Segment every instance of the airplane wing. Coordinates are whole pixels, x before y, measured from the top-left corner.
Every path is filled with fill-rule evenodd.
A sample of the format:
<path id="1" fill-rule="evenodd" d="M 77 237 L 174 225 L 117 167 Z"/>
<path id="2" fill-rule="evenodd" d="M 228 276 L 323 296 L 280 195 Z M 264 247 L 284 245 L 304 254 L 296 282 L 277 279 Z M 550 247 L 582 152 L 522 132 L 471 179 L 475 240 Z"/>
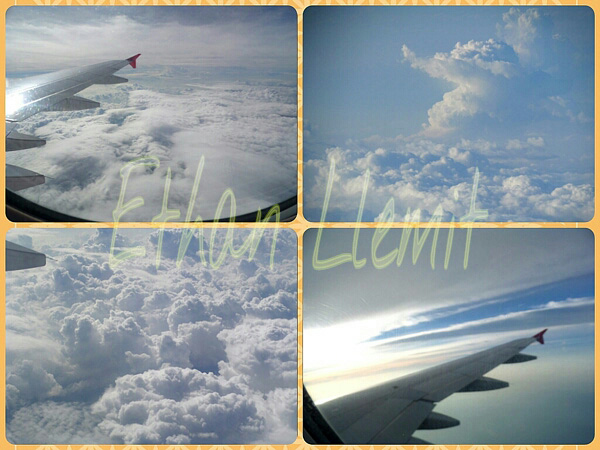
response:
<path id="1" fill-rule="evenodd" d="M 5 263 L 6 271 L 11 271 L 31 268 L 45 266 L 46 262 L 46 255 L 27 248 L 9 241 L 6 241 L 6 258 Z"/>
<path id="2" fill-rule="evenodd" d="M 22 79 L 11 83 L 6 92 L 6 151 L 14 151 L 43 146 L 47 142 L 43 139 L 16 131 L 18 123 L 37 113 L 45 111 L 71 111 L 88 109 L 98 107 L 100 103 L 74 95 L 95 84 L 115 84 L 127 82 L 126 79 L 113 74 L 129 64 L 136 69 L 136 61 L 140 53 L 124 60 L 113 60 L 77 68 L 73 68 Z M 6 177 L 6 188 L 13 190 L 18 190 L 44 183 L 45 179 L 43 175 L 13 166 L 7 166 Z"/>
<path id="3" fill-rule="evenodd" d="M 532 337 L 515 340 L 489 349 L 360 391 L 318 405 L 321 427 L 323 418 L 332 429 L 324 433 L 322 429 L 311 434 L 336 436 L 343 444 L 427 444 L 427 442 L 411 436 L 418 429 L 439 429 L 460 425 L 459 420 L 432 411 L 437 403 L 456 392 L 466 392 L 492 390 L 507 387 L 509 383 L 482 376 L 500 364 L 527 362 L 537 357 L 520 353 L 526 347 L 536 341 L 543 345 L 546 329 Z"/>

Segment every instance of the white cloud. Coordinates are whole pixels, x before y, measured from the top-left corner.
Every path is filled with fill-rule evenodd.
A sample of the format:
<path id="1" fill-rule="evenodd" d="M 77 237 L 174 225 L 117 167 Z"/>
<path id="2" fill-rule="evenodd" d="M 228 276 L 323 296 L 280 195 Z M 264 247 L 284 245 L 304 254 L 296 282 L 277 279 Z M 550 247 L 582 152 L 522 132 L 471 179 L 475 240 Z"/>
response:
<path id="1" fill-rule="evenodd" d="M 99 417 L 89 411 L 89 407 L 80 403 L 61 403 L 49 401 L 41 402 L 19 409 L 13 417 L 7 430 L 7 439 L 12 443 L 43 444 L 65 442 L 72 444 L 88 444 L 92 442 L 99 444 L 108 444 L 112 442 L 98 430 Z"/>
<path id="2" fill-rule="evenodd" d="M 512 46 L 519 57 L 520 62 L 525 65 L 530 65 L 534 66 L 540 63 L 537 49 L 533 48 L 537 35 L 537 31 L 536 23 L 540 18 L 539 12 L 535 9 L 527 9 L 523 12 L 522 10 L 515 8 L 511 8 L 508 12 L 503 14 L 504 26 L 498 25 L 498 32 L 503 38 L 505 42 Z"/>
<path id="3" fill-rule="evenodd" d="M 191 369 L 175 367 L 167 367 L 163 369 L 148 371 L 138 375 L 127 375 L 117 379 L 113 388 L 108 389 L 93 407 L 94 412 L 104 417 L 99 427 L 116 442 L 125 443 L 133 442 L 162 444 L 216 443 L 243 443 L 257 440 L 264 433 L 265 419 L 257 416 L 256 407 L 235 381 L 227 382 L 212 374 L 207 374 Z"/>
<path id="4" fill-rule="evenodd" d="M 586 315 L 589 314 L 589 307 L 594 305 L 594 300 L 590 298 L 570 298 L 560 301 L 552 301 L 545 304 L 526 309 L 470 321 L 432 330 L 404 335 L 400 338 L 393 338 L 379 341 L 376 345 L 386 345 L 393 344 L 403 341 L 407 341 L 445 337 L 480 334 L 486 334 L 492 332 L 503 332 L 523 329 L 523 324 L 530 324 L 533 316 L 544 317 L 537 322 L 542 322 L 549 326 L 559 326 L 586 323 L 593 323 L 591 319 L 585 320 Z M 571 314 L 564 312 L 559 318 L 552 317 L 552 312 L 557 309 L 569 309 L 573 310 Z"/>
<path id="5" fill-rule="evenodd" d="M 9 415 L 19 407 L 29 403 L 44 400 L 60 394 L 62 389 L 53 376 L 34 362 L 29 360 L 24 360 L 14 366 L 12 370 L 7 375 L 6 383 L 7 387 L 7 413 Z"/>
<path id="6" fill-rule="evenodd" d="M 451 53 L 436 53 L 434 57 L 428 58 L 417 57 L 405 44 L 402 49 L 404 60 L 409 62 L 413 68 L 422 70 L 432 77 L 445 80 L 455 85 L 455 89 L 444 94 L 443 100 L 433 105 L 428 112 L 429 123 L 423 127 L 426 136 L 439 136 L 452 131 L 465 120 L 479 114 L 495 117 L 502 111 L 498 105 L 509 86 L 519 82 L 518 77 L 521 71 L 516 62 L 511 48 L 504 43 L 490 39 L 486 41 L 470 41 L 465 44 L 457 43 Z"/>
<path id="7" fill-rule="evenodd" d="M 96 230 L 73 239 L 65 233 L 34 233 L 31 246 L 54 256 L 43 269 L 10 273 L 7 279 L 7 364 L 8 434 L 18 443 L 44 441 L 44 426 L 55 426 L 56 431 L 46 430 L 46 436 L 58 439 L 52 443 L 82 441 L 98 443 L 174 443 L 292 442 L 296 436 L 297 337 L 296 268 L 297 241 L 293 232 L 278 230 L 273 268 L 269 268 L 272 232 L 267 230 L 252 261 L 227 257 L 219 270 L 205 266 L 199 252 L 198 232 L 179 268 L 175 260 L 182 230 L 165 230 L 163 256 L 158 270 L 155 264 L 158 231 L 119 230 L 119 241 L 124 247 L 143 246 L 147 254 L 111 270 L 106 263 L 109 249 L 105 247 L 110 230 Z M 237 249 L 249 235 L 251 230 L 236 230 L 232 240 Z M 226 230 L 215 234 L 215 252 L 219 253 L 227 236 Z M 38 423 L 30 427 L 26 415 L 37 406 Z M 63 420 L 43 419 L 54 411 L 66 414 Z M 73 420 L 80 410 L 80 422 Z M 84 251 L 72 253 L 73 246 Z"/>

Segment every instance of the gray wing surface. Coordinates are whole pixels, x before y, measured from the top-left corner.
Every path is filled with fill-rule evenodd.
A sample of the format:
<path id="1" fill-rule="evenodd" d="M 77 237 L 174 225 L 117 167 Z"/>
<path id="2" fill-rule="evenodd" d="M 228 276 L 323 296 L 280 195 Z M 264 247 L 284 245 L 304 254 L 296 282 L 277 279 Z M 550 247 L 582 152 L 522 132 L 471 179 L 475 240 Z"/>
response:
<path id="1" fill-rule="evenodd" d="M 509 387 L 506 382 L 482 376 L 500 364 L 523 362 L 536 359 L 535 356 L 520 354 L 521 350 L 536 341 L 544 343 L 543 336 L 546 329 L 534 336 L 516 340 L 446 363 L 357 392 L 330 401 L 319 405 L 319 410 L 336 433 L 345 444 L 412 444 L 427 443 L 411 436 L 418 429 L 439 429 L 459 425 L 460 421 L 432 411 L 437 403 L 456 392 L 483 391 Z"/>
<path id="2" fill-rule="evenodd" d="M 46 262 L 46 255 L 27 248 L 9 241 L 6 241 L 6 270 L 10 271 L 26 269 L 37 267 L 45 266 Z"/>
<path id="3" fill-rule="evenodd" d="M 136 66 L 136 61 L 140 53 L 127 59 L 109 61 L 77 68 L 72 68 L 18 80 L 10 84 L 6 92 L 6 151 L 14 151 L 43 146 L 47 141 L 38 137 L 24 134 L 17 131 L 17 123 L 40 112 L 49 111 L 74 111 L 95 108 L 99 106 L 98 102 L 74 95 L 95 84 L 115 84 L 129 81 L 113 74 L 127 65 Z M 44 183 L 45 179 L 42 175 L 13 167 L 7 167 L 6 176 L 7 188 L 14 190 L 22 189 Z"/>
<path id="4" fill-rule="evenodd" d="M 95 84 L 112 84 L 126 82 L 128 80 L 112 75 L 117 71 L 128 65 L 136 68 L 136 60 L 140 55 L 138 54 L 127 59 L 109 61 L 77 68 L 72 68 L 27 78 L 11 84 L 7 90 L 6 97 L 6 122 L 19 122 L 41 111 L 68 111 L 94 108 L 100 106 L 97 102 L 74 96 L 79 92 Z M 13 131 L 7 129 L 8 135 Z"/>

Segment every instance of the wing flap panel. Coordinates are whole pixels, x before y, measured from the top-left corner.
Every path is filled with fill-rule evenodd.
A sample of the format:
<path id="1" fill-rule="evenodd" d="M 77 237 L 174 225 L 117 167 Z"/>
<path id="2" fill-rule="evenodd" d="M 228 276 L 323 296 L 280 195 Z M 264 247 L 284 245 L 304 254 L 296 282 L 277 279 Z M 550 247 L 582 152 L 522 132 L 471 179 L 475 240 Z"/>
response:
<path id="1" fill-rule="evenodd" d="M 410 400 L 398 398 L 390 398 L 378 406 L 371 410 L 368 414 L 364 414 L 357 420 L 343 429 L 336 427 L 335 419 L 326 417 L 335 430 L 345 443 L 353 443 L 357 444 L 361 443 L 370 442 L 384 429 L 391 419 L 411 406 L 414 402 Z"/>
<path id="2" fill-rule="evenodd" d="M 418 429 L 425 430 L 443 429 L 448 428 L 454 427 L 460 425 L 460 421 L 454 418 L 447 415 L 435 412 L 431 412 L 429 416 L 419 425 Z"/>
<path id="3" fill-rule="evenodd" d="M 56 103 L 49 108 L 48 111 L 76 111 L 96 108 L 100 106 L 100 103 L 92 100 L 87 99 L 77 96 L 71 96 L 73 97 L 66 98 L 57 103 Z"/>
<path id="4" fill-rule="evenodd" d="M 6 166 L 6 187 L 13 191 L 17 191 L 45 183 L 45 179 L 44 175 L 19 167 L 8 164 Z"/>
<path id="5" fill-rule="evenodd" d="M 109 85 L 110 84 L 119 84 L 128 82 L 128 79 L 114 75 L 110 75 L 97 81 L 95 84 Z"/>
<path id="6" fill-rule="evenodd" d="M 368 443 L 377 444 L 395 444 L 408 442 L 411 438 L 412 434 L 429 415 L 434 407 L 434 403 L 423 401 L 414 402 L 399 414 L 384 429 L 371 439 Z"/>
<path id="7" fill-rule="evenodd" d="M 365 414 L 365 411 L 369 411 L 374 409 L 390 398 L 394 398 L 408 400 L 417 400 L 423 397 L 426 393 L 410 388 L 402 387 L 393 381 L 366 390 L 350 394 L 319 405 L 319 409 L 326 418 L 335 422 L 334 428 L 338 429 L 346 428 L 356 421 Z"/>
<path id="8" fill-rule="evenodd" d="M 21 133 L 12 130 L 6 138 L 6 151 L 15 151 L 42 146 L 46 144 L 45 140 L 34 136 Z"/>
<path id="9" fill-rule="evenodd" d="M 433 380 L 430 386 L 428 386 L 429 390 L 427 395 L 423 397 L 423 400 L 434 402 L 439 402 L 465 386 L 472 382 L 472 377 L 461 375 L 458 376 L 454 375 L 451 381 L 447 383 L 444 379 Z"/>
<path id="10" fill-rule="evenodd" d="M 509 383 L 504 381 L 491 378 L 487 377 L 482 377 L 472 382 L 463 388 L 456 392 L 475 392 L 493 390 L 509 387 Z"/>
<path id="11" fill-rule="evenodd" d="M 6 240 L 6 270 L 11 271 L 31 268 L 44 266 L 46 263 L 46 256 L 43 254 L 11 242 Z"/>

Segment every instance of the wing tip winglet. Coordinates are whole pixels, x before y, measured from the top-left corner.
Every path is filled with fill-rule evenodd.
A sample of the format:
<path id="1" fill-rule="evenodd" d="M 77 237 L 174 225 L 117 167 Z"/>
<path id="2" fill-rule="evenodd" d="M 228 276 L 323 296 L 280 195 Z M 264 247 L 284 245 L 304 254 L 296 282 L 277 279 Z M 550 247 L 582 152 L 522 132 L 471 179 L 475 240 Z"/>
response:
<path id="1" fill-rule="evenodd" d="M 136 67 L 136 62 L 137 58 L 142 54 L 140 53 L 137 54 L 129 58 L 127 58 L 127 60 L 132 67 L 133 68 L 135 69 Z"/>
<path id="2" fill-rule="evenodd" d="M 547 328 L 545 329 L 533 336 L 540 344 L 544 344 L 544 333 L 548 330 Z"/>

